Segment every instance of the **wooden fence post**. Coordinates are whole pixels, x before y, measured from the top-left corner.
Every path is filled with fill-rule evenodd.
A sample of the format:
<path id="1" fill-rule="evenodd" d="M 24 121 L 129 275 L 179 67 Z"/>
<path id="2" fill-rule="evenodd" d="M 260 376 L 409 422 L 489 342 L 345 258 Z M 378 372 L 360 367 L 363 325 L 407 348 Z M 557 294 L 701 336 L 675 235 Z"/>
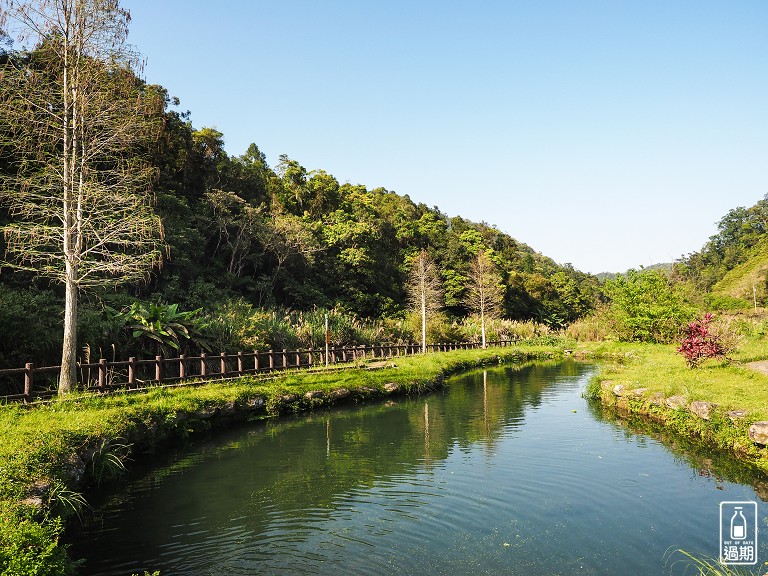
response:
<path id="1" fill-rule="evenodd" d="M 238 375 L 241 376 L 243 375 L 243 352 L 239 351 L 237 353 L 237 367 Z"/>
<path id="2" fill-rule="evenodd" d="M 186 355 L 184 354 L 180 354 L 178 359 L 179 361 L 179 378 L 182 379 L 186 378 Z"/>
<path id="3" fill-rule="evenodd" d="M 103 392 L 105 388 L 106 384 L 107 370 L 107 360 L 103 358 L 99 360 L 98 375 L 98 386 L 99 390 Z"/>
<path id="4" fill-rule="evenodd" d="M 207 372 L 206 360 L 206 356 L 205 352 L 201 352 L 200 357 L 200 375 L 201 377 L 205 377 Z"/>
<path id="5" fill-rule="evenodd" d="M 24 391 L 25 399 L 27 402 L 31 401 L 31 397 L 34 383 L 34 363 L 25 363 L 25 376 Z"/>
<path id="6" fill-rule="evenodd" d="M 259 352 L 256 350 L 253 351 L 254 357 L 254 368 L 255 372 L 258 372 L 260 368 L 259 363 Z"/>
<path id="7" fill-rule="evenodd" d="M 156 356 L 155 359 L 155 380 L 159 382 L 162 382 L 162 356 Z"/>
<path id="8" fill-rule="evenodd" d="M 284 368 L 284 369 L 288 367 L 287 353 L 287 349 L 283 349 L 282 352 L 282 368 Z"/>
<path id="9" fill-rule="evenodd" d="M 300 350 L 297 350 L 296 353 L 296 366 L 298 369 L 301 365 L 301 354 Z"/>
<path id="10" fill-rule="evenodd" d="M 269 369 L 272 370 L 274 369 L 274 350 L 270 349 L 268 353 L 269 353 Z"/>
<path id="11" fill-rule="evenodd" d="M 223 377 L 227 372 L 226 357 L 226 353 L 222 352 L 221 352 L 219 356 L 220 356 L 220 373 Z"/>
<path id="12" fill-rule="evenodd" d="M 132 386 L 135 384 L 136 372 L 136 357 L 129 357 L 128 364 L 128 386 Z"/>

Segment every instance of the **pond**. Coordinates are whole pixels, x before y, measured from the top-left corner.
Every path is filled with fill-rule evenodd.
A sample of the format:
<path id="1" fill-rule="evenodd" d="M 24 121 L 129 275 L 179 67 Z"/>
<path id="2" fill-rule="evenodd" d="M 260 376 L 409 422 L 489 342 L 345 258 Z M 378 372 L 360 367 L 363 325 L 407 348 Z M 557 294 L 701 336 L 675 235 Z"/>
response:
<path id="1" fill-rule="evenodd" d="M 160 569 L 162 576 L 190 575 L 323 574 L 376 574 L 648 575 L 689 573 L 676 549 L 713 557 L 719 554 L 719 502 L 756 499 L 763 481 L 729 460 L 695 455 L 679 443 L 673 448 L 655 438 L 652 430 L 638 432 L 604 415 L 580 396 L 594 367 L 574 362 L 477 371 L 452 378 L 445 389 L 428 395 L 353 406 L 234 429 L 199 440 L 150 467 L 139 470 L 117 491 L 97 493 L 93 516 L 72 540 L 71 555 L 87 560 L 80 572 L 88 576 L 127 575 Z M 768 561 L 768 550 L 761 546 L 759 557 Z"/>

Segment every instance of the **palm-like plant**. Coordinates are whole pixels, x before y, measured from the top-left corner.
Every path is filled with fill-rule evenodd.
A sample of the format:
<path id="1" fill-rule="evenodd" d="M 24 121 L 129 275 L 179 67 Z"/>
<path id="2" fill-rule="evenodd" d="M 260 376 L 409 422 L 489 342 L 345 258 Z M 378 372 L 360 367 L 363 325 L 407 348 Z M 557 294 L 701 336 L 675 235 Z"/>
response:
<path id="1" fill-rule="evenodd" d="M 125 324 L 125 328 L 132 331 L 132 338 L 140 343 L 143 353 L 168 355 L 172 350 L 178 352 L 184 347 L 192 346 L 210 352 L 210 347 L 203 335 L 206 325 L 200 317 L 201 309 L 183 312 L 179 312 L 177 304 L 164 305 L 152 304 L 146 305 L 140 302 L 134 302 L 129 308 L 116 314 Z"/>

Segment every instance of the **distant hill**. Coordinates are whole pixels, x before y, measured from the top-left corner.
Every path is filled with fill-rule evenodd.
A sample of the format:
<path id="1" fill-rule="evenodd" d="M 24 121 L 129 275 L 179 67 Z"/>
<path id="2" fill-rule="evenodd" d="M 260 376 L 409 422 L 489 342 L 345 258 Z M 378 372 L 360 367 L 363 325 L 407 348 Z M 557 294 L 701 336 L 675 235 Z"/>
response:
<path id="1" fill-rule="evenodd" d="M 645 270 L 649 270 L 658 269 L 667 271 L 671 271 L 675 265 L 672 263 L 659 263 L 643 267 L 639 267 Z M 621 274 L 626 274 L 627 271 L 619 273 L 607 272 L 602 272 L 596 275 L 599 281 L 603 282 L 606 280 L 617 278 L 616 277 Z"/>

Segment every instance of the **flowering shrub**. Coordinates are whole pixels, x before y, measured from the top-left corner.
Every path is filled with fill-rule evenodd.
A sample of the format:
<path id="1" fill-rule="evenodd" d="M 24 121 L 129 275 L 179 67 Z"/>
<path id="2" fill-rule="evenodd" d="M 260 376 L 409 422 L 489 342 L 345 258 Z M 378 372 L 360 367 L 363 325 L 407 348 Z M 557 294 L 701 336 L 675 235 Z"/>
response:
<path id="1" fill-rule="evenodd" d="M 688 324 L 684 331 L 684 339 L 677 351 L 685 357 L 687 363 L 690 368 L 696 368 L 708 358 L 725 358 L 727 354 L 727 349 L 720 341 L 720 336 L 712 330 L 710 325 L 714 316 L 708 312 L 701 320 L 697 320 Z"/>

